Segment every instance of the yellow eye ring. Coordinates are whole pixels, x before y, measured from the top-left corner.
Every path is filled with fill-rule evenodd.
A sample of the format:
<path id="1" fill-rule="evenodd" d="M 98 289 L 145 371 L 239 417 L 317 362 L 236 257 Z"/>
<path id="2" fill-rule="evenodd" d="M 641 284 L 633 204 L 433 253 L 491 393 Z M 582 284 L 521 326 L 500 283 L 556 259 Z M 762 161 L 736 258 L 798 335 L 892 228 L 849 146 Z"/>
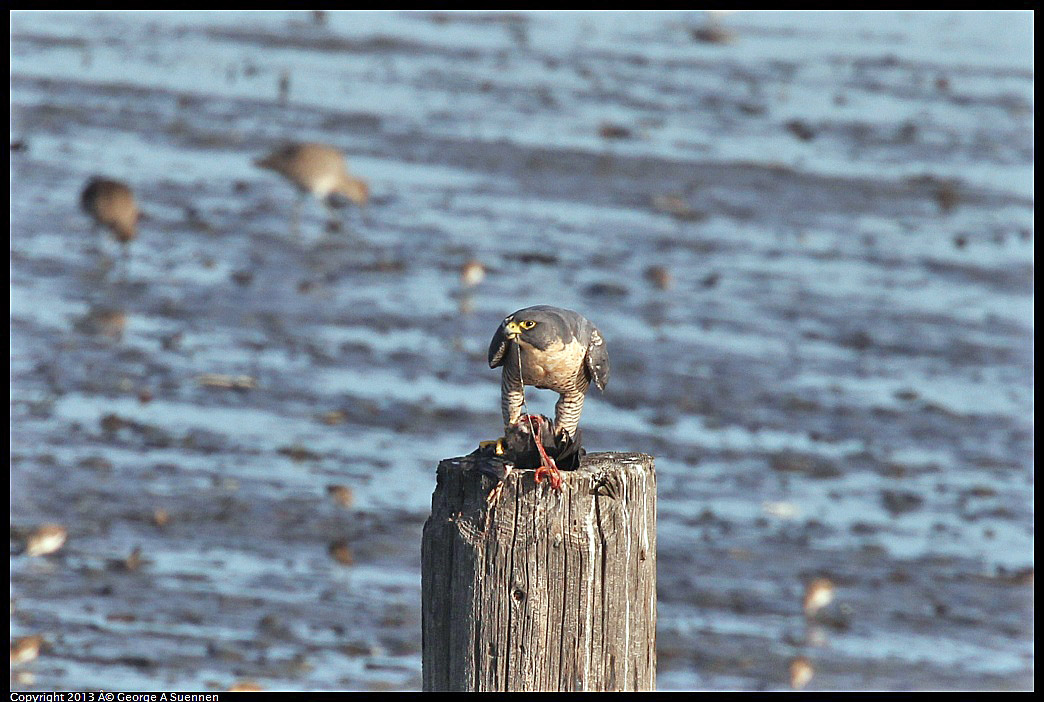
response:
<path id="1" fill-rule="evenodd" d="M 531 329 L 535 327 L 537 323 L 532 320 L 524 320 L 519 325 L 522 329 L 527 330 Z"/>

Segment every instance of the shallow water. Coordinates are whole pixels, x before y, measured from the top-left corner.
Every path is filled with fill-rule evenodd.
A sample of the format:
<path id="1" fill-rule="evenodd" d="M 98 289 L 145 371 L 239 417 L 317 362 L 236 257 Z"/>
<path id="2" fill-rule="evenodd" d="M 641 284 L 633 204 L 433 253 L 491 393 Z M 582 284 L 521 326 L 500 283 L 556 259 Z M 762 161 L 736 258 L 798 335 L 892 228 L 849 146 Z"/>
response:
<path id="1" fill-rule="evenodd" d="M 654 453 L 659 484 L 659 688 L 786 689 L 790 660 L 805 655 L 816 670 L 809 689 L 1030 689 L 1033 676 L 1033 76 L 1031 15 L 1024 13 L 735 13 L 718 20 L 731 42 L 697 41 L 703 13 L 593 14 L 328 13 L 321 24 L 308 13 L 14 13 L 11 21 L 11 152 L 11 637 L 42 633 L 47 643 L 38 660 L 12 670 L 12 686 L 37 689 L 223 689 L 246 678 L 272 689 L 415 689 L 420 687 L 419 543 L 439 459 L 465 453 L 499 432 L 499 376 L 485 365 L 486 344 L 503 315 L 536 302 L 578 309 L 597 324 L 608 342 L 614 371 L 605 395 L 589 397 L 582 420 L 587 448 Z M 307 201 L 297 234 L 289 226 L 295 191 L 251 161 L 287 137 L 339 145 L 375 195 L 367 210 L 342 209 L 342 232 L 326 232 L 324 208 Z M 78 191 L 94 172 L 127 180 L 148 215 L 126 270 L 78 209 Z M 44 559 L 21 556 L 22 533 L 46 521 L 69 527 L 65 549 Z M 838 596 L 820 623 L 806 623 L 800 604 L 805 582 L 829 576 Z M 456 269 L 473 256 L 490 270 L 474 291 L 461 292 Z M 253 377 L 253 390 L 205 387 L 204 374 Z M 355 503 L 346 510 L 326 495 L 327 484 L 351 485 Z M 674 284 L 660 291 L 643 276 L 651 265 L 668 267 Z M 554 396 L 531 392 L 530 409 L 551 414 Z M 145 562 L 129 573 L 118 563 L 139 545 Z M 348 566 L 328 554 L 338 543 L 352 552 Z M 680 197 L 685 211 L 667 212 L 664 196 Z M 277 86 L 284 72 L 291 88 L 283 105 Z"/>

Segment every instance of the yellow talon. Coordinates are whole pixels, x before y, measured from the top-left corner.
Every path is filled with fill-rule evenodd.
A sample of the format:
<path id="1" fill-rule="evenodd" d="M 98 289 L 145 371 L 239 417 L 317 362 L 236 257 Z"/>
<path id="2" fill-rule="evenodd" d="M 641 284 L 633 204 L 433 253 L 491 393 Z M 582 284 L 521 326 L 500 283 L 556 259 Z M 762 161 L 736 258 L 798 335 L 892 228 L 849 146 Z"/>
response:
<path id="1" fill-rule="evenodd" d="M 484 449 L 493 446 L 495 455 L 504 455 L 505 452 L 503 444 L 504 438 L 502 437 L 495 440 L 480 441 L 479 446 L 480 449 Z"/>

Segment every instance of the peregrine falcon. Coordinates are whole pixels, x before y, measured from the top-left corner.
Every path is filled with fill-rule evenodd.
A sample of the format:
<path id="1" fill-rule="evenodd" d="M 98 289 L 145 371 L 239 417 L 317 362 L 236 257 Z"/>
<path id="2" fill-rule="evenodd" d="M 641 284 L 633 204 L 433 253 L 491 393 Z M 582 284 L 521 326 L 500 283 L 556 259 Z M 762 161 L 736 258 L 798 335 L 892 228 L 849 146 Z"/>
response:
<path id="1" fill-rule="evenodd" d="M 109 228 L 116 239 L 121 244 L 126 256 L 129 243 L 136 238 L 138 222 L 140 215 L 132 190 L 122 182 L 95 176 L 90 179 L 81 194 L 80 200 L 81 208 L 94 220 L 94 224 Z"/>
<path id="2" fill-rule="evenodd" d="M 506 317 L 494 335 L 489 348 L 488 360 L 491 368 L 503 366 L 501 389 L 501 405 L 505 429 L 510 428 L 523 419 L 524 385 L 550 389 L 560 394 L 555 413 L 554 435 L 575 440 L 586 392 L 591 382 L 603 391 L 609 376 L 609 358 L 605 343 L 598 329 L 588 320 L 576 312 L 552 306 L 539 305 L 522 309 Z M 556 483 L 557 471 L 551 463 L 552 484 Z M 538 479 L 543 475 L 538 470 Z"/>

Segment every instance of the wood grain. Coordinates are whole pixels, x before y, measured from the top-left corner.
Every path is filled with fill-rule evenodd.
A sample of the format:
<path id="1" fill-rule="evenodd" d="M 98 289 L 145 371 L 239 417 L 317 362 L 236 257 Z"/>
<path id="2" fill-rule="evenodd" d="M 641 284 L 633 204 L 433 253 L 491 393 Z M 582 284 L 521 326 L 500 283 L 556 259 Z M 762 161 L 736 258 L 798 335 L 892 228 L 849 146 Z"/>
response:
<path id="1" fill-rule="evenodd" d="M 477 471 L 480 456 L 441 461 L 430 516 L 423 530 L 422 560 L 423 682 L 426 691 L 638 691 L 655 689 L 656 573 L 656 495 L 653 457 L 634 453 L 588 454 L 579 470 L 565 473 L 561 494 L 534 482 L 534 470 L 511 471 L 501 484 Z"/>

